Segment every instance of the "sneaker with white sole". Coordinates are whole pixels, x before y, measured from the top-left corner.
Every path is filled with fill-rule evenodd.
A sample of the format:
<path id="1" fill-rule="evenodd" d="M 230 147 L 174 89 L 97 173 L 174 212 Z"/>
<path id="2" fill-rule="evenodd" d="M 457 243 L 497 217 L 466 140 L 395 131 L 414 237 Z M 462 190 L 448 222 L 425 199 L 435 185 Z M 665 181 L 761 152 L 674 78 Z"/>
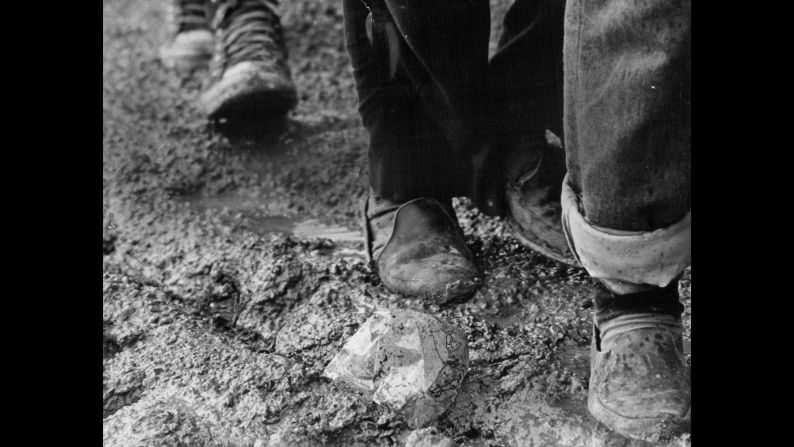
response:
<path id="1" fill-rule="evenodd" d="M 630 295 L 617 296 L 604 289 L 599 292 L 600 298 L 619 303 L 623 310 L 608 319 L 595 318 L 591 358 L 591 371 L 587 406 L 590 413 L 609 428 L 625 436 L 651 442 L 665 440 L 687 430 L 691 423 L 691 388 L 689 372 L 684 357 L 680 311 L 682 307 L 678 304 L 677 283 L 670 286 Z M 652 305 L 653 301 L 666 304 Z M 599 305 L 596 297 L 596 313 Z"/>
<path id="2" fill-rule="evenodd" d="M 274 9 L 276 5 L 275 0 L 227 0 L 220 3 L 213 22 L 216 33 L 217 45 L 213 62 L 213 77 L 210 85 L 201 96 L 201 103 L 210 119 L 242 117 L 253 118 L 260 116 L 264 119 L 280 118 L 297 103 L 297 94 L 287 62 L 287 52 L 280 20 Z"/>

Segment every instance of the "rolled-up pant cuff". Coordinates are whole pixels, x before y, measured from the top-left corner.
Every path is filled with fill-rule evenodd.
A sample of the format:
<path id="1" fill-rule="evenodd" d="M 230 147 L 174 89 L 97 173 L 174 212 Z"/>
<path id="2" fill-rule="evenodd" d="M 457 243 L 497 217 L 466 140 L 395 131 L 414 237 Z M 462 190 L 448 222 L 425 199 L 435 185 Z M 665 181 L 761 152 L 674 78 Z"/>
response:
<path id="1" fill-rule="evenodd" d="M 569 246 L 578 260 L 593 278 L 598 279 L 608 285 L 612 283 L 624 283 L 664 287 L 679 276 L 691 263 L 691 210 L 681 220 L 667 227 L 648 232 L 625 231 L 599 227 L 589 223 L 580 212 L 579 200 L 574 190 L 570 187 L 567 175 L 563 182 L 561 201 L 563 226 Z"/>

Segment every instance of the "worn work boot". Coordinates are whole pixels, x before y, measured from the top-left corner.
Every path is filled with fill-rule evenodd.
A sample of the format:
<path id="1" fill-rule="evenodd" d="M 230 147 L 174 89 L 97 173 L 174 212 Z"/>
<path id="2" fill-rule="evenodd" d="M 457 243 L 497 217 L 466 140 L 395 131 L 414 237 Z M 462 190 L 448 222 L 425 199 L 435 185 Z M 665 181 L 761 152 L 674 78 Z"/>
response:
<path id="1" fill-rule="evenodd" d="M 260 115 L 266 119 L 280 118 L 297 103 L 297 95 L 287 63 L 287 52 L 279 17 L 275 13 L 275 0 L 228 0 L 220 2 L 213 22 L 217 36 L 217 46 L 213 63 L 213 77 L 210 87 L 201 95 L 201 102 L 210 119 L 240 116 L 248 118 Z"/>
<path id="2" fill-rule="evenodd" d="M 365 204 L 364 223 L 367 252 L 370 259 L 376 262 L 382 282 L 390 290 L 410 296 L 422 296 L 441 304 L 470 297 L 481 283 L 481 273 L 474 261 L 474 257 L 466 244 L 454 211 L 449 203 L 442 203 L 432 198 L 418 198 L 401 204 L 380 198 L 372 194 Z"/>
<path id="3" fill-rule="evenodd" d="M 188 71 L 207 66 L 212 57 L 215 44 L 208 14 L 208 0 L 170 0 L 167 9 L 167 17 L 168 25 L 173 36 L 173 40 L 160 48 L 159 56 L 162 62 L 166 67 L 180 71 Z"/>
<path id="4" fill-rule="evenodd" d="M 505 191 L 507 206 L 506 223 L 516 238 L 530 248 L 550 258 L 569 265 L 578 265 L 569 248 L 562 226 L 562 212 L 560 202 L 562 183 L 566 173 L 565 154 L 564 149 L 557 143 L 539 141 L 534 143 L 526 142 L 514 144 L 506 151 L 504 168 L 506 180 Z"/>
<path id="5" fill-rule="evenodd" d="M 688 428 L 691 420 L 690 378 L 684 358 L 681 319 L 682 307 L 678 300 L 677 280 L 665 288 L 656 288 L 629 295 L 615 295 L 605 288 L 601 289 L 594 300 L 596 309 L 593 342 L 591 352 L 591 374 L 589 386 L 588 409 L 595 418 L 613 430 L 625 436 L 653 442 L 668 438 Z"/>

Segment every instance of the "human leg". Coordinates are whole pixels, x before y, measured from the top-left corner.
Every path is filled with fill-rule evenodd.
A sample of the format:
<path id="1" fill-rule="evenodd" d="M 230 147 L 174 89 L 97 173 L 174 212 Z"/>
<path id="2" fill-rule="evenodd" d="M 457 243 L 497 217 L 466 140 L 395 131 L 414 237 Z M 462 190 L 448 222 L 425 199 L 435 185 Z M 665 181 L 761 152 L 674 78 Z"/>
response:
<path id="1" fill-rule="evenodd" d="M 562 88 L 563 84 L 562 57 L 564 0 L 516 0 L 503 18 L 504 30 L 500 38 L 498 50 L 489 63 L 489 97 L 493 104 L 494 119 L 489 128 L 503 167 L 498 174 L 503 179 L 506 210 L 506 221 L 514 236 L 531 248 L 555 260 L 569 264 L 575 263 L 562 230 L 560 200 L 562 180 L 566 174 L 565 153 L 558 139 L 562 134 Z"/>
<path id="2" fill-rule="evenodd" d="M 677 280 L 691 259 L 690 130 L 690 2 L 605 0 L 597 1 L 569 0 L 566 8 L 564 52 L 564 129 L 568 171 L 562 194 L 563 224 L 573 252 L 590 274 L 604 285 L 595 298 L 594 334 L 588 408 L 597 419 L 624 435 L 651 440 L 679 431 L 691 421 L 690 381 L 683 355 Z"/>
<path id="3" fill-rule="evenodd" d="M 369 254 L 377 263 L 382 281 L 392 290 L 411 295 L 429 295 L 441 302 L 466 296 L 475 290 L 479 280 L 479 272 L 465 243 L 451 207 L 451 196 L 468 195 L 473 170 L 471 158 L 479 140 L 476 107 L 480 107 L 487 59 L 488 1 L 467 2 L 463 1 L 426 2 L 399 0 L 344 0 L 346 42 L 351 59 L 359 97 L 359 110 L 370 137 L 369 159 L 371 194 L 367 204 L 365 224 Z"/>

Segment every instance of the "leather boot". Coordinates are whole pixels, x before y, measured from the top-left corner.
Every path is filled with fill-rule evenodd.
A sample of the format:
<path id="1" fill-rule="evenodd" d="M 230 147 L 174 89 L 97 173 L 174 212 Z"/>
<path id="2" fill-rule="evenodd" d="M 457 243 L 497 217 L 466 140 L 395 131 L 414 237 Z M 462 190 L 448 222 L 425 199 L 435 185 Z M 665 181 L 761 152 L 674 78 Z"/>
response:
<path id="1" fill-rule="evenodd" d="M 224 0 L 219 3 L 213 22 L 216 33 L 217 46 L 212 66 L 212 78 L 209 86 L 202 94 L 200 100 L 208 116 L 212 119 L 221 118 L 260 117 L 265 120 L 281 119 L 299 101 L 287 62 L 287 52 L 280 20 L 275 10 L 275 2 L 271 0 Z"/>
<path id="2" fill-rule="evenodd" d="M 505 221 L 515 237 L 526 246 L 550 258 L 568 265 L 577 265 L 575 258 L 571 252 L 564 233 L 561 220 L 562 212 L 560 198 L 563 179 L 566 173 L 565 152 L 561 147 L 538 141 L 534 143 L 517 143 L 506 152 L 505 164 L 507 213 Z"/>
<path id="3" fill-rule="evenodd" d="M 435 199 L 426 197 L 414 199 L 401 204 L 380 198 L 372 194 L 365 204 L 364 212 L 367 252 L 370 259 L 376 263 L 381 280 L 388 289 L 405 295 L 425 297 L 441 304 L 470 297 L 481 283 L 481 273 L 474 261 L 474 257 L 466 244 L 454 211 L 450 203 L 442 203 Z"/>

